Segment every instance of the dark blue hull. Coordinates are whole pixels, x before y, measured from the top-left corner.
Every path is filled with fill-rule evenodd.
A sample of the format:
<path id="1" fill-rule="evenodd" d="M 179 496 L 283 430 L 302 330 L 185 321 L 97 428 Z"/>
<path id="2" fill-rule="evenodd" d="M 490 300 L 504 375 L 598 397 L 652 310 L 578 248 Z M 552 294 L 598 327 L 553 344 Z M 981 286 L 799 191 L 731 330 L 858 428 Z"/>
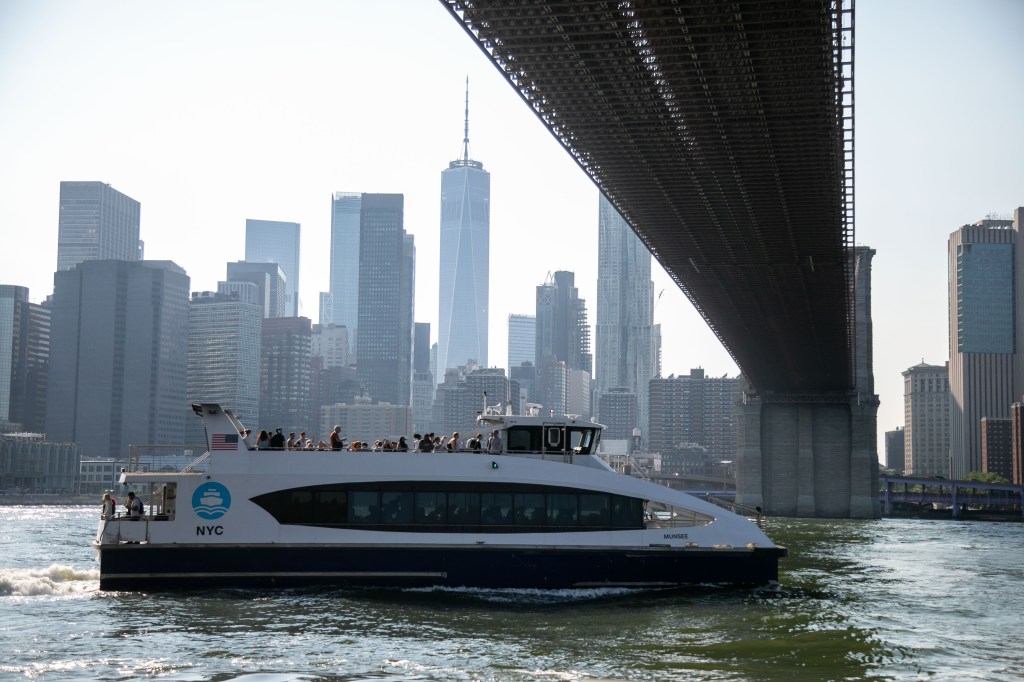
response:
<path id="1" fill-rule="evenodd" d="M 101 547 L 100 588 L 106 590 L 154 590 L 235 587 L 261 588 L 318 585 L 336 586 L 526 588 L 552 589 L 606 586 L 666 587 L 699 584 L 764 585 L 778 579 L 778 559 L 786 554 L 785 548 L 726 549 L 620 548 L 515 548 L 487 546 L 446 546 L 244 545 L 170 545 L 120 544 Z"/>

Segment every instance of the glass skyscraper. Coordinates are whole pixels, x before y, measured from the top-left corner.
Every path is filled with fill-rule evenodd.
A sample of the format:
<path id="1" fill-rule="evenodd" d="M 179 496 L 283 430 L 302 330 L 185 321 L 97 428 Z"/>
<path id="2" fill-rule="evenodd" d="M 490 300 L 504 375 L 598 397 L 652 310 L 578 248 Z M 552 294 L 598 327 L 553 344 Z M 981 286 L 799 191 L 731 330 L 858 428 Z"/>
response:
<path id="1" fill-rule="evenodd" d="M 51 328 L 51 349 L 47 404 L 46 433 L 51 440 L 76 442 L 85 457 L 125 457 L 131 444 L 182 445 L 186 418 L 194 419 L 186 410 L 187 343 L 189 324 L 189 278 L 183 269 L 169 261 L 138 261 L 99 260 L 82 262 L 73 268 L 55 273 Z"/>
<path id="2" fill-rule="evenodd" d="M 536 319 L 535 315 L 515 314 L 510 314 L 508 318 L 508 368 L 511 376 L 512 369 L 520 367 L 524 362 L 529 362 L 532 366 L 536 361 Z"/>
<path id="3" fill-rule="evenodd" d="M 661 329 L 653 323 L 654 302 L 650 252 L 610 202 L 601 194 L 599 207 L 598 276 L 595 339 L 596 345 L 595 379 L 598 407 L 602 404 L 601 397 L 615 389 L 625 389 L 637 396 L 637 423 L 632 426 L 648 430 L 649 381 L 661 373 L 657 363 Z M 597 414 L 600 421 L 612 422 L 613 416 Z"/>
<path id="4" fill-rule="evenodd" d="M 113 260 L 136 261 L 141 260 L 140 223 L 140 203 L 100 181 L 61 181 L 60 186 L 57 271 L 69 270 L 79 263 L 90 260 Z"/>
<path id="5" fill-rule="evenodd" d="M 986 219 L 960 228 L 950 235 L 948 243 L 949 287 L 949 330 L 950 448 L 949 477 L 962 478 L 969 473 L 982 470 L 981 445 L 981 418 L 1009 419 L 1011 404 L 1020 399 L 1022 389 L 1021 368 L 1024 359 L 1017 345 L 1022 322 L 1022 260 L 1021 221 L 1024 217 L 1024 209 L 1018 208 L 1013 221 Z"/>
<path id="6" fill-rule="evenodd" d="M 359 287 L 356 353 L 357 375 L 362 386 L 373 402 L 386 402 L 398 405 L 410 405 L 410 386 L 412 373 L 413 295 L 415 250 L 412 236 L 404 232 L 404 197 L 400 194 L 363 194 L 361 200 L 359 250 Z"/>
<path id="7" fill-rule="evenodd" d="M 362 194 L 349 192 L 336 192 L 332 199 L 330 259 L 330 295 L 328 299 L 330 307 L 330 323 L 346 327 L 349 331 L 350 344 L 355 341 L 359 310 L 360 232 L 360 218 L 362 202 Z M 322 324 L 327 322 L 321 317 Z"/>
<path id="8" fill-rule="evenodd" d="M 468 122 L 468 90 L 467 86 L 466 117 L 462 158 L 451 162 L 441 177 L 440 258 L 438 265 L 439 280 L 438 371 L 443 374 L 444 369 L 466 365 L 471 359 L 484 368 L 488 366 L 489 257 L 489 220 L 490 176 L 481 162 L 469 159 Z"/>
<path id="9" fill-rule="evenodd" d="M 297 317 L 299 313 L 300 239 L 300 223 L 246 219 L 245 261 L 257 263 L 277 263 L 286 275 L 286 305 L 285 316 Z"/>

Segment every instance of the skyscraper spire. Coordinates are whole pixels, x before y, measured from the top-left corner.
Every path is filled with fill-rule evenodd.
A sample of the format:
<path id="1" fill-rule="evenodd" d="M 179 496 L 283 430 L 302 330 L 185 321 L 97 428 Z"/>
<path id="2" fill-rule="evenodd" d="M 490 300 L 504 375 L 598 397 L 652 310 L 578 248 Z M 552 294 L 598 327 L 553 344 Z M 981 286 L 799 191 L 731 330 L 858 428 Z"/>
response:
<path id="1" fill-rule="evenodd" d="M 465 110 L 464 135 L 464 150 L 463 161 L 465 162 L 469 160 L 469 156 L 468 149 L 469 145 L 468 128 L 468 76 L 467 74 L 466 81 Z"/>

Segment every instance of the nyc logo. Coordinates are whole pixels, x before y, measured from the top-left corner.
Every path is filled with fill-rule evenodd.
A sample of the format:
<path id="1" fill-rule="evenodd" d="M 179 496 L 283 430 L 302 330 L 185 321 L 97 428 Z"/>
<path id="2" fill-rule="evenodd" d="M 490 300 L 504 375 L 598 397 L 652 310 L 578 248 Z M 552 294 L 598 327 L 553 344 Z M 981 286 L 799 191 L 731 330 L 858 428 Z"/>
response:
<path id="1" fill-rule="evenodd" d="M 224 516 L 231 504 L 231 496 L 227 488 L 222 484 L 212 481 L 201 484 L 195 491 L 192 497 L 192 506 L 197 516 L 204 519 L 213 520 Z"/>

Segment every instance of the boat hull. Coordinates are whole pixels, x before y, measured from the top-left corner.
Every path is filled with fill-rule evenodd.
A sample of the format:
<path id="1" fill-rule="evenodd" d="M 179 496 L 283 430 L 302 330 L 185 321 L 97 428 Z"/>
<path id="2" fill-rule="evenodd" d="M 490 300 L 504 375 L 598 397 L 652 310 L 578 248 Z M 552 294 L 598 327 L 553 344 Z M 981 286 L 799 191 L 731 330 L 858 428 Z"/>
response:
<path id="1" fill-rule="evenodd" d="M 687 548 L 651 547 L 630 549 L 612 548 L 456 546 L 298 545 L 274 544 L 246 545 L 181 545 L 120 544 L 100 546 L 100 588 L 106 590 L 149 590 L 204 589 L 228 587 L 260 588 L 310 586 L 530 588 L 551 589 L 616 586 L 665 587 L 699 584 L 762 585 L 778 580 L 778 558 L 785 555 L 785 548 Z"/>

